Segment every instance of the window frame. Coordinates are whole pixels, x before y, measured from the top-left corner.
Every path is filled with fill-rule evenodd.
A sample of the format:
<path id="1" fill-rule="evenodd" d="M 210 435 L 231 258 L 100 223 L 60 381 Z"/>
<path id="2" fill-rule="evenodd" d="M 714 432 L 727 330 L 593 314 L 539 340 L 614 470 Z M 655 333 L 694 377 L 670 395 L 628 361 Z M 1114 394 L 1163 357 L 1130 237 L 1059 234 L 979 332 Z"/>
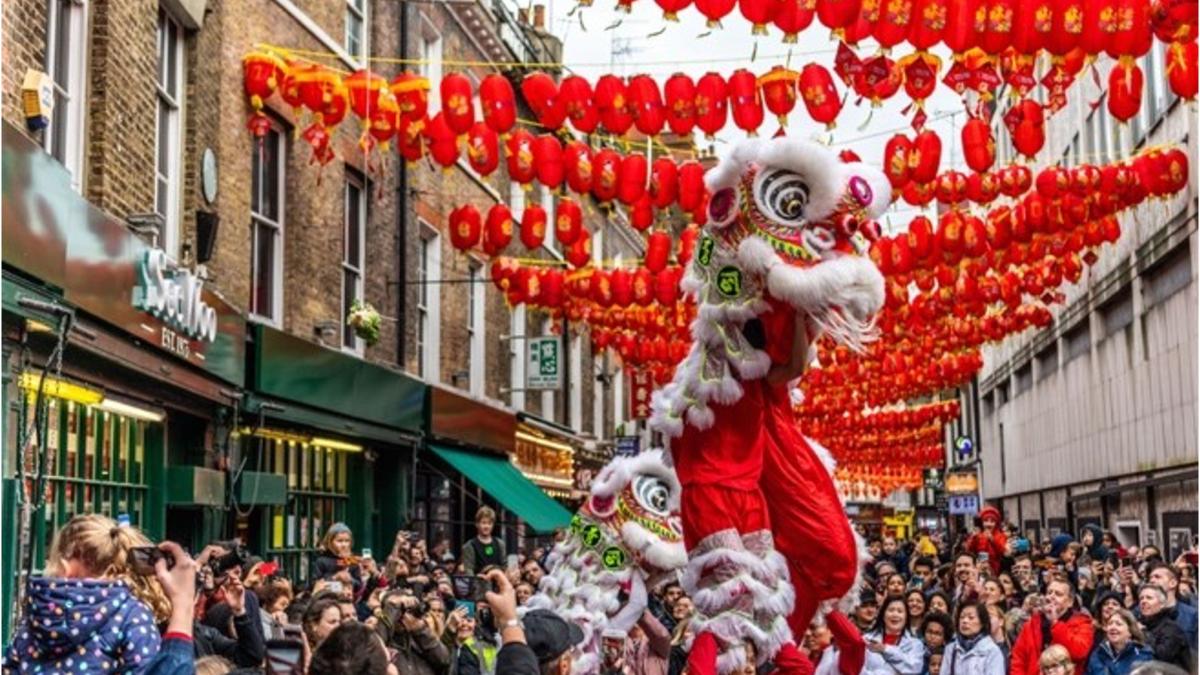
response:
<path id="1" fill-rule="evenodd" d="M 285 259 L 286 205 L 286 159 L 288 148 L 288 135 L 283 126 L 272 120 L 269 131 L 259 142 L 267 144 L 273 136 L 278 144 L 278 159 L 276 163 L 278 198 L 278 218 L 274 221 L 254 210 L 254 200 L 252 195 L 251 202 L 251 271 L 250 300 L 248 304 L 248 314 L 251 319 L 278 328 L 282 328 L 283 314 L 283 271 Z M 275 261 L 272 277 L 271 301 L 272 305 L 272 315 L 261 314 L 256 306 L 258 271 L 258 232 L 260 223 L 274 229 L 276 238 Z M 253 152 L 258 153 L 266 150 L 254 143 Z"/>
<path id="2" fill-rule="evenodd" d="M 469 266 L 468 319 L 467 323 L 468 337 L 468 389 L 471 394 L 479 396 L 484 395 L 486 355 L 486 286 L 483 275 L 484 266 L 481 262 L 471 260 Z"/>
<path id="3" fill-rule="evenodd" d="M 422 13 L 420 24 L 420 55 L 422 62 L 419 66 L 420 74 L 429 80 L 430 84 L 428 95 L 428 108 L 435 112 L 441 110 L 441 105 L 439 84 L 442 78 L 444 54 L 444 43 L 442 34 L 427 16 Z"/>
<path id="4" fill-rule="evenodd" d="M 361 64 L 365 64 L 368 60 L 369 54 L 369 40 L 370 34 L 369 27 L 370 5 L 369 0 L 346 0 L 346 10 L 344 26 L 343 45 L 347 53 Z M 355 51 L 350 45 L 352 19 L 357 19 L 360 32 L 359 41 L 360 51 Z M 361 2 L 361 7 L 356 5 Z"/>
<path id="5" fill-rule="evenodd" d="M 41 145 L 46 152 L 60 161 L 71 176 L 71 188 L 82 194 L 85 152 L 84 147 L 88 59 L 88 0 L 49 0 L 47 14 L 45 51 L 43 55 L 43 64 L 53 83 L 55 109 L 49 125 L 44 131 Z M 67 49 L 66 88 L 54 77 L 59 65 L 58 60 L 64 8 L 70 13 L 66 18 L 70 23 L 67 29 L 70 42 L 81 48 Z M 59 125 L 63 129 L 61 157 L 56 143 Z M 60 96 L 66 100 L 66 105 L 60 105 Z"/>
<path id="6" fill-rule="evenodd" d="M 509 350 L 510 368 L 510 399 L 509 404 L 514 410 L 524 411 L 526 407 L 526 396 L 524 390 L 526 386 L 526 369 L 525 352 L 527 348 L 526 331 L 526 305 L 522 303 L 513 308 L 510 314 L 511 319 L 510 328 Z"/>
<path id="7" fill-rule="evenodd" d="M 545 389 L 540 391 L 541 416 L 545 419 L 554 422 L 558 422 L 557 413 L 557 401 L 556 396 L 558 389 Z M 562 348 L 562 336 L 555 336 L 553 331 L 554 327 L 554 321 L 549 317 L 544 317 L 540 324 L 539 336 L 544 337 L 554 337 L 560 340 L 560 345 L 559 347 L 560 369 L 562 366 L 561 360 L 563 355 Z"/>
<path id="8" fill-rule="evenodd" d="M 343 254 L 341 264 L 342 275 L 340 291 L 342 314 L 339 322 L 341 326 L 341 347 L 343 351 L 362 356 L 365 350 L 365 342 L 354 334 L 347 321 L 348 313 L 346 275 L 352 273 L 357 276 L 355 287 L 355 299 L 365 299 L 366 234 L 369 202 L 369 184 L 361 174 L 347 167 L 344 184 L 343 243 Z M 358 189 L 358 256 L 357 267 L 349 259 L 350 223 L 351 187 Z M 347 344 L 346 337 L 351 335 L 351 343 Z"/>
<path id="9" fill-rule="evenodd" d="M 160 246 L 172 256 L 178 258 L 181 236 L 182 168 L 183 122 L 185 114 L 186 86 L 186 43 L 183 25 L 165 8 L 160 5 L 156 33 L 158 65 L 157 69 L 155 118 L 155 210 L 163 219 L 163 229 L 160 235 Z M 174 59 L 174 80 L 176 91 L 172 92 L 166 89 L 171 79 L 166 72 L 168 65 L 163 58 L 167 50 L 165 27 L 175 30 Z M 163 142 L 161 115 L 165 104 L 168 110 L 166 137 L 166 174 L 161 173 L 159 162 Z M 160 182 L 164 183 L 165 201 L 160 211 L 158 194 Z"/>
<path id="10" fill-rule="evenodd" d="M 419 279 L 418 295 L 417 358 L 418 375 L 427 381 L 435 383 L 440 382 L 440 288 L 436 282 L 440 279 L 441 256 L 440 254 L 441 236 L 439 231 L 421 218 L 420 223 L 420 246 L 418 271 Z"/>

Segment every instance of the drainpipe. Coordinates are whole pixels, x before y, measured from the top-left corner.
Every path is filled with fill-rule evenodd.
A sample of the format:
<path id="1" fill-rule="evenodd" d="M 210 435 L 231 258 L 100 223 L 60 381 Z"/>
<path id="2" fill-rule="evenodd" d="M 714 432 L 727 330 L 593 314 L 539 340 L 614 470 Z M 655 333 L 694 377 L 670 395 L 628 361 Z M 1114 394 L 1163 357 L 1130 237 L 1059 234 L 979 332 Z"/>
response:
<path id="1" fill-rule="evenodd" d="M 402 371 L 405 367 L 406 344 L 405 327 L 407 323 L 407 294 L 408 286 L 406 278 L 407 262 L 408 219 L 409 200 L 408 189 L 409 180 L 407 162 L 401 157 L 399 161 L 397 192 L 397 214 L 398 242 L 397 263 L 398 269 L 397 278 L 398 297 L 396 307 L 396 364 Z M 406 58 L 408 53 L 408 3 L 398 3 L 400 11 L 399 24 L 400 41 L 399 50 L 401 58 Z"/>

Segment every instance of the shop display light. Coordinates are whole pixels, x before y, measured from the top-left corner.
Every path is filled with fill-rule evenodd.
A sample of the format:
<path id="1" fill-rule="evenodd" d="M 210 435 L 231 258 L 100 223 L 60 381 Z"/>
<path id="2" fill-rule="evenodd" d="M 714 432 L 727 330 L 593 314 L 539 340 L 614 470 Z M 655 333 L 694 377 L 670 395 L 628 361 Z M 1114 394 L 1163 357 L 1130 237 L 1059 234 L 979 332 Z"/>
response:
<path id="1" fill-rule="evenodd" d="M 98 410 L 142 421 L 159 423 L 165 419 L 165 414 L 160 411 L 145 408 L 106 397 L 103 401 L 94 406 Z"/>
<path id="2" fill-rule="evenodd" d="M 44 376 L 44 384 L 42 380 L 42 375 L 34 372 L 26 372 L 22 374 L 20 384 L 21 388 L 32 394 L 38 392 L 40 388 L 46 395 L 86 405 L 95 405 L 103 401 L 105 397 L 102 391 L 48 375 Z"/>

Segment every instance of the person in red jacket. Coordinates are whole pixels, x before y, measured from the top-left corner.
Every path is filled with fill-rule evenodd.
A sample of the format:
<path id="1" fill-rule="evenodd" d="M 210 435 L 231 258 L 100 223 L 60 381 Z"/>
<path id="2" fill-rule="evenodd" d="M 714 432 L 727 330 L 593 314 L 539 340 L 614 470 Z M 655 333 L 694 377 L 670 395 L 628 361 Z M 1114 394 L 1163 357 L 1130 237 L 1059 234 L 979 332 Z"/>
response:
<path id="1" fill-rule="evenodd" d="M 1001 517 L 1000 511 L 993 506 L 985 506 L 980 513 L 980 520 L 982 524 L 982 529 L 971 537 L 968 543 L 968 549 L 978 557 L 980 553 L 986 553 L 994 575 L 998 575 L 1001 570 L 1001 561 L 1006 552 L 1007 537 L 1000 527 Z"/>
<path id="2" fill-rule="evenodd" d="M 1078 673 L 1084 672 L 1094 637 L 1092 619 L 1080 609 L 1074 588 L 1065 577 L 1058 576 L 1049 582 L 1039 610 L 1026 623 L 1012 649 L 1010 675 L 1039 675 L 1039 656 L 1045 648 L 1052 644 L 1060 645 L 1067 649 Z"/>

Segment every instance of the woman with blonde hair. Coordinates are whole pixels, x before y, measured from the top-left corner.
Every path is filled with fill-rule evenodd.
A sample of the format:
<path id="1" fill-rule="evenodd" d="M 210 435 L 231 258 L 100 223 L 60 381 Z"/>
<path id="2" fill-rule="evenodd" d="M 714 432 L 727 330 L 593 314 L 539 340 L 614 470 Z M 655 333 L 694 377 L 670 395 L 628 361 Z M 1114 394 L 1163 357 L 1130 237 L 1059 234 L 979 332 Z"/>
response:
<path id="1" fill-rule="evenodd" d="M 348 585 L 356 598 L 363 592 L 364 582 L 358 559 L 353 556 L 353 536 L 349 527 L 338 521 L 329 527 L 322 539 L 320 548 L 313 561 L 311 578 L 314 583 L 321 580 L 333 579 Z"/>
<path id="2" fill-rule="evenodd" d="M 195 562 L 175 544 L 168 542 L 156 547 L 138 530 L 98 514 L 76 515 L 56 533 L 49 550 L 43 575 L 30 578 L 22 616 L 5 658 L 5 672 L 116 673 L 180 672 L 172 667 L 192 664 L 192 604 L 195 586 Z M 135 565 L 134 548 L 153 547 L 174 562 L 170 570 L 163 559 L 151 566 L 146 559 Z M 165 643 L 155 624 L 168 622 Z"/>
<path id="3" fill-rule="evenodd" d="M 1060 644 L 1052 644 L 1041 653 L 1038 663 L 1040 675 L 1075 675 L 1075 664 L 1068 649 Z"/>

